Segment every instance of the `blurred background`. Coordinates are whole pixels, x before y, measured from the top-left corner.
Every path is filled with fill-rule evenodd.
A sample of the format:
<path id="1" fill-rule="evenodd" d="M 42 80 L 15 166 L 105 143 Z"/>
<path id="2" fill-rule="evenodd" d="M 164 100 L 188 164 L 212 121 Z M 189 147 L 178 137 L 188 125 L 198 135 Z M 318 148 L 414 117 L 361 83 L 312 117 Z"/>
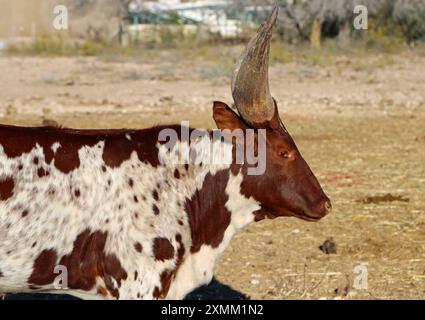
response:
<path id="1" fill-rule="evenodd" d="M 373 1 L 361 0 L 276 0 L 254 0 L 250 1 L 232 0 L 200 0 L 196 1 L 184 0 L 160 0 L 156 1 L 134 0 L 19 0 L 15 1 L 1 0 L 0 27 L 0 36 L 11 45 L 18 45 L 22 42 L 36 42 L 40 47 L 33 47 L 35 51 L 43 49 L 40 42 L 44 40 L 45 49 L 58 54 L 62 53 L 54 45 L 56 41 L 63 44 L 62 50 L 74 48 L 77 53 L 91 55 L 99 52 L 102 48 L 118 43 L 125 47 L 135 45 L 143 45 L 149 47 L 178 47 L 184 41 L 199 45 L 213 41 L 222 42 L 241 42 L 247 35 L 245 28 L 253 28 L 257 24 L 262 22 L 276 4 L 282 7 L 278 32 L 280 39 L 292 44 L 300 44 L 309 41 L 315 47 L 320 46 L 321 40 L 334 39 L 340 46 L 352 41 L 361 39 L 369 46 L 377 46 L 387 49 L 403 42 L 413 46 L 425 38 L 425 10 L 423 0 L 377 0 Z M 66 35 L 60 35 L 52 26 L 53 7 L 57 5 L 65 5 L 69 11 L 69 29 Z M 368 9 L 370 24 L 370 33 L 356 32 L 352 28 L 355 15 L 354 8 L 358 5 L 365 5 Z M 91 50 L 83 51 L 90 44 L 94 46 Z"/>
<path id="2" fill-rule="evenodd" d="M 425 12 L 425 0 L 282 0 L 276 1 L 281 8 L 272 46 L 270 80 L 273 94 L 279 105 L 281 117 L 332 200 L 334 212 L 320 223 L 312 224 L 293 219 L 267 221 L 254 225 L 237 237 L 221 261 L 216 273 L 219 281 L 252 298 L 259 299 L 352 299 L 425 298 Z M 211 111 L 213 100 L 221 100 L 231 104 L 230 80 L 236 60 L 251 36 L 273 8 L 275 1 L 247 1 L 231 0 L 211 1 L 47 0 L 0 0 L 0 123 L 19 125 L 56 125 L 78 128 L 142 128 L 162 123 L 177 123 L 188 119 L 193 127 L 214 128 Z M 68 28 L 58 31 L 53 24 L 58 14 L 53 12 L 56 5 L 65 5 L 68 11 Z M 354 29 L 356 5 L 364 5 L 368 10 L 367 29 Z M 362 288 L 355 285 L 359 265 L 367 266 L 367 286 Z"/>

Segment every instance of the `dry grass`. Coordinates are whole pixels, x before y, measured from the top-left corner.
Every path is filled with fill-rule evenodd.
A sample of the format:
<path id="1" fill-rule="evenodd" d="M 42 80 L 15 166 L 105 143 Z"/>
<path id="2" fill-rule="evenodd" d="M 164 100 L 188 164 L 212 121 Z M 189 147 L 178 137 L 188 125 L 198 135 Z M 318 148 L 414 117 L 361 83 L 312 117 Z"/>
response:
<path id="1" fill-rule="evenodd" d="M 425 298 L 425 166 L 425 97 L 422 88 L 425 73 L 423 58 L 413 50 L 399 56 L 385 54 L 354 59 L 338 56 L 331 65 L 300 62 L 273 65 L 271 72 L 273 92 L 278 101 L 285 124 L 293 135 L 302 152 L 333 201 L 333 214 L 318 223 L 308 223 L 294 219 L 280 219 L 252 225 L 235 239 L 219 264 L 216 274 L 219 280 L 256 299 L 298 299 L 341 298 L 354 299 Z M 218 47 L 202 55 L 193 48 L 194 61 L 173 57 L 176 51 L 160 51 L 151 61 L 132 59 L 125 55 L 109 61 L 105 58 L 58 58 L 46 60 L 37 58 L 1 58 L 0 66 L 5 72 L 0 78 L 3 88 L 0 102 L 1 124 L 39 125 L 46 120 L 54 120 L 63 126 L 81 128 L 140 128 L 162 123 L 179 123 L 183 118 L 196 127 L 214 127 L 211 115 L 211 102 L 216 99 L 231 101 L 228 77 L 211 75 L 202 80 L 200 71 L 205 66 L 236 59 L 240 47 L 225 47 L 230 51 L 222 53 Z M 361 263 L 368 263 L 369 281 L 367 290 L 356 290 L 353 286 L 355 275 L 353 269 Z M 318 247 L 328 238 L 333 238 L 338 253 L 326 255 Z"/>

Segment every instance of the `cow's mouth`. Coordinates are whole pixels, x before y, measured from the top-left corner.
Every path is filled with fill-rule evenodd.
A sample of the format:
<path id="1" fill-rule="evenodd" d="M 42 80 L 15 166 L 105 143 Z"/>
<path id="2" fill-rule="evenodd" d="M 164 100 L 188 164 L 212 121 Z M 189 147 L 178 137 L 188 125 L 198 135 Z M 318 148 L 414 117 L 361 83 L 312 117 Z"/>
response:
<path id="1" fill-rule="evenodd" d="M 306 213 L 302 210 L 296 210 L 298 211 L 283 208 L 276 212 L 269 210 L 270 215 L 274 216 L 275 217 L 283 216 L 290 217 L 294 217 L 305 221 L 312 222 L 316 222 L 322 219 L 324 217 L 320 215 L 310 215 Z"/>
<path id="2" fill-rule="evenodd" d="M 284 213 L 286 210 L 286 216 L 290 216 L 298 218 L 302 220 L 312 222 L 316 222 L 320 220 L 330 213 L 332 206 L 329 200 L 325 201 L 327 202 L 323 202 L 319 204 L 321 205 L 315 206 L 313 210 L 301 208 L 291 208 L 283 209 Z"/>
<path id="3" fill-rule="evenodd" d="M 280 208 L 276 210 L 274 209 L 268 208 L 263 206 L 262 209 L 257 212 L 261 216 L 265 217 L 269 219 L 273 219 L 281 217 L 294 217 L 300 219 L 304 221 L 312 222 L 316 222 L 322 219 L 325 216 L 319 215 L 310 215 L 306 213 L 302 210 L 296 210 L 285 208 Z"/>
<path id="4" fill-rule="evenodd" d="M 310 222 L 316 222 L 322 219 L 324 217 L 316 217 L 303 214 L 302 215 L 298 214 L 294 214 L 291 216 L 293 216 L 302 220 Z"/>

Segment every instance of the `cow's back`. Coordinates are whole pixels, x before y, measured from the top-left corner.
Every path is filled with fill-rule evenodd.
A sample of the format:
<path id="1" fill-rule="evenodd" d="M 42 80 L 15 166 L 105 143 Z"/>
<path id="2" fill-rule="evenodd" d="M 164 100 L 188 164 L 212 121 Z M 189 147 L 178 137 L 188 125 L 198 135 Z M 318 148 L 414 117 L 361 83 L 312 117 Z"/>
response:
<path id="1" fill-rule="evenodd" d="M 0 128 L 0 273 L 0 291 L 54 290 L 54 281 L 65 269 L 67 273 L 68 287 L 91 293 L 117 297 L 124 292 L 129 297 L 151 298 L 156 287 L 158 296 L 161 292 L 161 275 L 166 269 L 173 270 L 177 260 L 181 258 L 177 254 L 184 241 L 191 241 L 183 235 L 190 235 L 183 208 L 173 207 L 173 219 L 167 218 L 167 210 L 160 201 L 161 194 L 167 194 L 167 204 L 183 202 L 171 189 L 176 187 L 167 179 L 168 169 L 158 165 L 154 132 L 118 131 L 80 131 L 49 128 L 21 128 L 4 126 Z"/>

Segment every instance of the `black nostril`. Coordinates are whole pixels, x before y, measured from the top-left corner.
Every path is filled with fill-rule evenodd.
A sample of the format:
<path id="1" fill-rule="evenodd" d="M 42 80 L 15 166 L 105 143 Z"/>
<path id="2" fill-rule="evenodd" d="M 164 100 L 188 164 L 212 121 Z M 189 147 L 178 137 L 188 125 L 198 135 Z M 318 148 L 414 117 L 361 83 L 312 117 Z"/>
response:
<path id="1" fill-rule="evenodd" d="M 325 208 L 328 213 L 332 210 L 332 205 L 330 201 L 331 200 L 329 200 L 325 202 Z"/>

